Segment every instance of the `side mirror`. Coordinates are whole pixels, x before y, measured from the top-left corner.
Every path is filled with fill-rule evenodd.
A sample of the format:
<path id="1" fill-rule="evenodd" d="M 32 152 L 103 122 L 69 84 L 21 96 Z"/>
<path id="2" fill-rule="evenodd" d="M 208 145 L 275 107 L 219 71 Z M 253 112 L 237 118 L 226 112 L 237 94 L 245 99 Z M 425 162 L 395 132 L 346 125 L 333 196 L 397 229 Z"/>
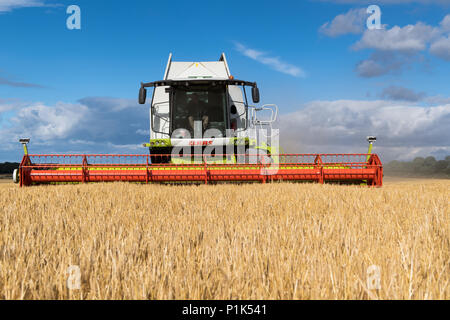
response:
<path id="1" fill-rule="evenodd" d="M 260 101 L 260 95 L 258 87 L 254 86 L 253 88 L 252 86 L 252 97 L 253 103 L 259 103 Z"/>
<path id="2" fill-rule="evenodd" d="M 146 101 L 147 91 L 144 87 L 141 87 L 139 93 L 139 104 L 145 104 Z"/>

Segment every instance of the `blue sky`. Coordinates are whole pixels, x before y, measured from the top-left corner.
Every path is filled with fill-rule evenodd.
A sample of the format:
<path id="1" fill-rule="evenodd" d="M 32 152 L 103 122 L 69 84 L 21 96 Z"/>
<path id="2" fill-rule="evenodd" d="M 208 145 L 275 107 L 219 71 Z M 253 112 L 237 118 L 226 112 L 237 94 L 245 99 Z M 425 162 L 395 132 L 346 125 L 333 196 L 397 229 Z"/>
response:
<path id="1" fill-rule="evenodd" d="M 148 129 L 148 107 L 135 104 L 140 81 L 161 80 L 169 53 L 173 52 L 175 60 L 215 60 L 225 51 L 234 77 L 259 83 L 263 103 L 277 103 L 281 110 L 280 123 L 283 141 L 292 152 L 365 152 L 365 135 L 380 136 L 377 150 L 386 160 L 411 158 L 420 155 L 434 155 L 440 159 L 450 153 L 450 37 L 450 1 L 440 0 L 353 1 L 349 0 L 228 2 L 211 1 L 116 1 L 0 0 L 0 161 L 19 161 L 22 152 L 16 141 L 19 136 L 31 136 L 33 152 L 67 152 L 146 153 L 139 145 L 149 139 L 142 132 Z M 380 5 L 383 30 L 367 30 L 365 9 L 371 4 Z M 68 30 L 66 26 L 66 7 L 76 3 L 81 9 L 81 30 Z"/>

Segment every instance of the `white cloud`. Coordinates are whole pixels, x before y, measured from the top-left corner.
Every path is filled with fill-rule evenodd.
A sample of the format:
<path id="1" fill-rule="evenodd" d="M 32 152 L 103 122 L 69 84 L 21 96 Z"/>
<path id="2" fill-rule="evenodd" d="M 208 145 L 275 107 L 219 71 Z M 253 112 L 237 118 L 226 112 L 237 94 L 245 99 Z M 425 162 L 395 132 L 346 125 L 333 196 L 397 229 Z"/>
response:
<path id="1" fill-rule="evenodd" d="M 450 36 L 446 37 L 443 37 L 439 39 L 431 45 L 430 50 L 430 52 L 438 57 L 447 61 L 450 61 Z"/>
<path id="2" fill-rule="evenodd" d="M 14 109 L 15 107 L 14 103 L 13 103 L 9 101 L 0 99 L 0 116 L 1 114 L 1 113 L 9 111 Z"/>
<path id="3" fill-rule="evenodd" d="M 449 32 L 450 34 L 450 14 L 446 15 L 440 24 L 442 29 L 445 32 Z"/>
<path id="4" fill-rule="evenodd" d="M 296 77 L 305 77 L 306 75 L 304 71 L 299 67 L 284 62 L 278 57 L 272 57 L 263 52 L 248 48 L 240 43 L 236 43 L 236 49 L 244 55 L 277 71 L 283 73 Z"/>
<path id="5" fill-rule="evenodd" d="M 433 107 L 422 107 L 404 103 L 400 104 L 390 101 L 373 101 L 340 100 L 336 101 L 316 101 L 308 103 L 303 109 L 290 114 L 282 115 L 280 119 L 281 137 L 281 144 L 287 146 L 288 152 L 323 153 L 332 153 L 336 152 L 349 153 L 363 153 L 367 152 L 366 136 L 375 135 L 380 139 L 376 144 L 376 152 L 380 154 L 384 161 L 389 161 L 395 159 L 409 159 L 414 156 L 434 154 L 439 157 L 450 154 L 450 104 Z"/>
<path id="6" fill-rule="evenodd" d="M 45 6 L 44 2 L 43 1 L 35 0 L 0 0 L 0 12 L 7 12 L 17 8 L 32 7 L 40 7 Z"/>
<path id="7" fill-rule="evenodd" d="M 331 37 L 335 37 L 346 34 L 361 34 L 364 30 L 365 23 L 367 16 L 366 9 L 350 9 L 347 13 L 336 16 L 331 22 L 327 22 L 320 27 L 319 31 L 324 34 Z"/>
<path id="8" fill-rule="evenodd" d="M 397 51 L 416 52 L 424 50 L 427 48 L 427 44 L 434 39 L 440 34 L 440 30 L 436 28 L 427 25 L 419 21 L 416 25 L 408 25 L 403 27 L 395 26 L 390 29 L 370 30 L 365 31 L 361 39 L 354 46 L 355 50 L 366 49 L 372 49 L 386 51 Z"/>
<path id="9" fill-rule="evenodd" d="M 415 156 L 433 155 L 439 158 L 450 154 L 450 99 L 442 97 L 430 97 L 429 99 L 441 104 L 434 107 L 421 107 L 408 102 L 343 100 L 333 101 L 312 101 L 298 111 L 280 116 L 279 125 L 281 129 L 281 145 L 287 148 L 286 152 L 309 153 L 365 153 L 368 148 L 364 138 L 369 135 L 376 135 L 379 139 L 376 145 L 376 152 L 380 154 L 384 162 L 396 159 L 409 159 Z M 148 140 L 148 107 L 138 105 L 135 100 L 104 98 L 85 98 L 74 104 L 60 103 L 50 106 L 39 103 L 31 104 L 14 101 L 0 101 L 0 111 L 15 111 L 13 118 L 5 120 L 10 124 L 0 128 L 0 161 L 18 161 L 21 156 L 21 148 L 18 139 L 25 136 L 32 138 L 30 146 L 33 153 L 119 153 L 144 154 L 148 151 L 140 145 Z"/>
<path id="10" fill-rule="evenodd" d="M 373 30 L 366 30 L 360 40 L 352 46 L 356 50 L 369 49 L 373 51 L 369 59 L 360 61 L 356 66 L 355 70 L 360 77 L 375 77 L 391 73 L 398 73 L 402 71 L 404 67 L 420 60 L 421 54 L 428 51 L 432 54 L 444 60 L 450 61 L 450 35 L 446 35 L 450 32 L 450 15 L 446 15 L 440 23 L 440 25 L 435 27 L 419 22 L 413 25 L 408 25 L 403 27 L 395 26 L 389 29 Z"/>
<path id="11" fill-rule="evenodd" d="M 139 105 L 136 100 L 94 97 L 81 99 L 78 103 L 64 103 L 60 102 L 54 105 L 47 105 L 40 103 L 29 104 L 19 101 L 0 100 L 0 117 L 4 112 L 9 111 L 8 119 L 0 119 L 0 161 L 13 160 L 17 161 L 20 157 L 21 148 L 18 142 L 19 138 L 27 137 L 32 138 L 30 148 L 36 153 L 146 153 L 141 144 L 149 139 L 135 132 L 139 129 L 148 131 L 149 121 L 148 107 Z M 136 146 L 140 146 L 139 151 Z"/>
<path id="12" fill-rule="evenodd" d="M 447 61 L 450 61 L 450 14 L 444 17 L 440 24 L 442 36 L 433 42 L 430 47 L 430 52 L 436 56 Z"/>
<path id="13" fill-rule="evenodd" d="M 35 104 L 30 106 L 24 107 L 18 111 L 16 116 L 10 119 L 14 126 L 8 133 L 15 135 L 17 140 L 18 134 L 31 136 L 38 141 L 47 141 L 55 139 L 65 139 L 88 113 L 88 107 L 78 104 L 69 104 L 61 102 L 52 107 L 41 104 Z"/>

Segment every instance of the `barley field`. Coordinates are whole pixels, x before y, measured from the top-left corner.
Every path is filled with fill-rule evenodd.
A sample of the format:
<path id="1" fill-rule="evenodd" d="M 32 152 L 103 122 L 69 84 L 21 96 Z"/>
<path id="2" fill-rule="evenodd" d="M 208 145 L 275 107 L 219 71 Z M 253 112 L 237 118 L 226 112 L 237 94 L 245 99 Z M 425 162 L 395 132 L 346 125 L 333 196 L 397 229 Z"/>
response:
<path id="1" fill-rule="evenodd" d="M 303 184 L 188 186 L 137 185 L 123 183 L 88 185 L 45 186 L 21 189 L 10 183 L 0 183 L 0 299 L 450 299 L 450 180 L 389 181 L 382 189 L 370 189 L 365 187 Z"/>

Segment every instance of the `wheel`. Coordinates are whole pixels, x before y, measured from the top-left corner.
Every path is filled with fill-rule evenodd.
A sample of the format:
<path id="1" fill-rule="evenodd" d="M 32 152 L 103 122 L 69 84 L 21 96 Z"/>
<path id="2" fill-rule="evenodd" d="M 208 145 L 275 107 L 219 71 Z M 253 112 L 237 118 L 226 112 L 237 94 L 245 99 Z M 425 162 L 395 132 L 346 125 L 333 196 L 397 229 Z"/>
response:
<path id="1" fill-rule="evenodd" d="M 19 171 L 19 169 L 15 169 L 13 172 L 13 182 L 17 184 L 18 183 L 20 182 Z"/>

